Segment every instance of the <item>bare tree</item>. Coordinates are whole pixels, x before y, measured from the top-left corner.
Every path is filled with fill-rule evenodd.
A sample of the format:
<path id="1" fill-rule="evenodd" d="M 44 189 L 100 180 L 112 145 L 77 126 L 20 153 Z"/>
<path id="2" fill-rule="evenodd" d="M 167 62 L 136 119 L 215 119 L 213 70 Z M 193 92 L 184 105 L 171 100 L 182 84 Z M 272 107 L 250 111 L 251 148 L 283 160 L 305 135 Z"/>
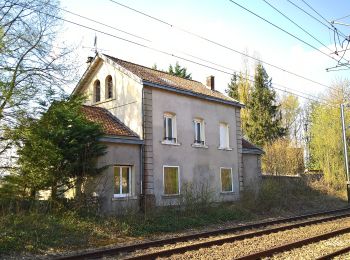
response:
<path id="1" fill-rule="evenodd" d="M 0 120 L 0 168 L 6 168 L 10 166 L 5 163 L 5 157 L 11 154 L 12 144 L 11 138 L 6 133 L 18 124 L 21 119 L 31 116 L 35 116 L 38 112 L 38 108 L 44 105 L 43 100 L 50 101 L 56 96 L 63 93 L 62 86 L 68 83 L 75 71 L 72 65 L 71 58 L 72 48 L 68 48 L 63 46 L 59 46 L 57 36 L 62 26 L 57 8 L 60 3 L 56 0 L 0 0 Z"/>

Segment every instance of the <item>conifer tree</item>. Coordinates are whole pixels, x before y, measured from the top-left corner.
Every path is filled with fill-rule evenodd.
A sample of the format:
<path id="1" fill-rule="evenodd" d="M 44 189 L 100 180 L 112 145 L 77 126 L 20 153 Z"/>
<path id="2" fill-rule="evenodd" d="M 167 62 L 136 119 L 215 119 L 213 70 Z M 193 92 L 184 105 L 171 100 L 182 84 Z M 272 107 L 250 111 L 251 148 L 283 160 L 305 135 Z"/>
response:
<path id="1" fill-rule="evenodd" d="M 228 95 L 230 97 L 238 101 L 240 101 L 239 92 L 238 77 L 236 72 L 235 71 L 233 75 L 232 75 L 230 83 L 228 83 L 227 89 L 225 91 Z"/>
<path id="2" fill-rule="evenodd" d="M 260 146 L 264 145 L 271 142 L 277 138 L 285 135 L 285 129 L 281 125 L 281 117 L 278 106 L 276 104 L 276 93 L 271 87 L 271 80 L 262 64 L 257 64 L 255 69 L 254 84 L 250 94 L 250 98 L 247 105 L 249 115 L 247 121 L 246 131 L 245 134 L 252 142 Z"/>
<path id="3" fill-rule="evenodd" d="M 187 79 L 192 79 L 191 73 L 187 73 L 187 68 L 183 67 L 180 66 L 178 62 L 176 62 L 176 65 L 174 67 L 170 64 L 169 66 L 168 73 L 172 75 L 178 76 Z"/>

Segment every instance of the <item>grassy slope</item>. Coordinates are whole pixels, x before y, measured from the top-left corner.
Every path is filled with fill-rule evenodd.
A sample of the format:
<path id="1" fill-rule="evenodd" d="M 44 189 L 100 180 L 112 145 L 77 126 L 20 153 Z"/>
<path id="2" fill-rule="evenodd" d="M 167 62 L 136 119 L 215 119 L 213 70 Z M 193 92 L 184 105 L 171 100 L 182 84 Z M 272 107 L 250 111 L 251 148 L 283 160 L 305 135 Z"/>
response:
<path id="1" fill-rule="evenodd" d="M 230 221 L 244 221 L 268 217 L 295 214 L 315 210 L 323 210 L 347 205 L 338 197 L 328 195 L 323 185 L 318 185 L 316 190 L 314 185 L 306 185 L 304 181 L 269 180 L 264 182 L 259 196 L 248 192 L 240 202 L 214 205 L 204 207 L 192 203 L 185 211 L 174 208 L 158 210 L 149 215 L 133 214 L 122 217 L 115 217 L 83 216 L 76 212 L 68 211 L 45 214 L 34 212 L 24 212 L 13 214 L 7 214 L 3 213 L 0 217 L 0 255 L 18 252 L 43 253 L 106 245 L 113 243 L 125 242 L 131 237 L 140 237 L 195 228 L 206 227 L 211 224 L 220 224 Z"/>

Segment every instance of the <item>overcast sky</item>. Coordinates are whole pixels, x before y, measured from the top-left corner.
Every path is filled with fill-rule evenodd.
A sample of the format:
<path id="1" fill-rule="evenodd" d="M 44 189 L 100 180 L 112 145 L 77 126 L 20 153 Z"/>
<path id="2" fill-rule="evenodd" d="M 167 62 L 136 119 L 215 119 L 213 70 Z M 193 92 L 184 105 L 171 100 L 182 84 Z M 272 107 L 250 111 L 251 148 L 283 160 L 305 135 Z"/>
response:
<path id="1" fill-rule="evenodd" d="M 102 26 L 67 13 L 63 12 L 64 18 L 97 29 L 115 36 L 109 36 L 67 23 L 65 23 L 65 30 L 61 39 L 70 44 L 78 45 L 79 61 L 83 72 L 87 56 L 93 56 L 93 48 L 95 33 L 97 37 L 97 47 L 103 52 L 113 56 L 150 67 L 156 63 L 159 69 L 167 69 L 169 65 L 179 61 L 180 65 L 187 67 L 194 80 L 205 82 L 205 78 L 210 75 L 214 75 L 216 80 L 216 88 L 224 93 L 231 76 L 227 74 L 207 68 L 121 40 L 115 37 L 122 38 L 220 69 L 228 72 L 243 70 L 243 59 L 241 55 L 197 38 L 180 30 L 183 29 L 217 42 L 236 50 L 244 52 L 268 62 L 326 85 L 330 85 L 338 78 L 346 78 L 350 71 L 328 72 L 324 69 L 337 65 L 335 61 L 319 52 L 318 49 L 328 54 L 335 50 L 333 31 L 308 16 L 286 0 L 266 0 L 319 40 L 315 40 L 270 7 L 262 0 L 234 0 L 239 4 L 256 13 L 317 48 L 318 50 L 312 48 L 249 13 L 228 0 L 186 0 L 171 1 L 167 0 L 115 0 L 121 3 L 172 24 L 175 28 L 147 17 L 116 4 L 109 0 L 61 0 L 61 7 L 78 14 L 82 15 L 143 38 L 138 38 L 116 30 Z M 325 87 L 291 75 L 266 65 L 265 68 L 279 88 L 291 89 L 315 95 L 323 91 Z M 346 0 L 304 0 L 327 20 L 333 20 L 350 14 L 350 2 Z M 290 0 L 321 21 L 330 27 L 330 25 L 305 4 L 302 0 Z M 337 25 L 338 29 L 346 35 L 350 34 L 350 27 Z M 199 60 L 192 56 L 218 64 L 227 68 L 219 67 Z M 250 75 L 254 73 L 251 67 L 255 64 L 254 60 L 248 59 L 250 66 Z M 345 23 L 350 23 L 350 16 L 338 21 Z M 348 53 L 344 56 L 350 60 Z"/>

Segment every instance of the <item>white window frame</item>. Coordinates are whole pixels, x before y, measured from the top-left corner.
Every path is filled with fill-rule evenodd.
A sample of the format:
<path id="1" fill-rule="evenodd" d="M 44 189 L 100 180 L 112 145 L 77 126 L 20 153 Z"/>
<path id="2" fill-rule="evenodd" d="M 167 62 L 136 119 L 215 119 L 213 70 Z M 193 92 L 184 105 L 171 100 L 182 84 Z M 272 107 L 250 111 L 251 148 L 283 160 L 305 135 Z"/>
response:
<path id="1" fill-rule="evenodd" d="M 163 140 L 162 143 L 165 144 L 176 144 L 178 143 L 177 132 L 176 115 L 172 113 L 164 113 L 163 120 L 163 125 L 165 120 L 165 129 L 162 130 L 165 130 L 165 136 L 163 136 Z M 168 118 L 172 119 L 172 127 L 171 132 L 172 130 L 172 136 L 173 140 L 168 140 L 169 137 L 167 136 L 169 128 L 168 124 L 168 120 L 166 120 L 164 119 L 168 119 Z"/>
<path id="2" fill-rule="evenodd" d="M 178 166 L 167 165 L 163 165 L 163 195 L 165 196 L 169 196 L 180 195 L 181 186 L 180 177 L 180 167 Z M 177 168 L 178 170 L 178 193 L 174 194 L 165 194 L 165 168 Z"/>
<path id="3" fill-rule="evenodd" d="M 220 187 L 222 193 L 230 193 L 234 191 L 234 185 L 233 187 L 234 182 L 233 179 L 233 175 L 232 168 L 228 167 L 220 167 L 220 173 L 219 171 L 220 177 L 220 185 L 221 189 Z M 230 170 L 231 176 L 231 187 L 232 187 L 231 191 L 223 191 L 222 188 L 222 181 L 221 172 L 223 169 L 228 170 Z"/>
<path id="4" fill-rule="evenodd" d="M 129 184 L 128 182 L 129 189 L 129 193 L 122 193 L 116 194 L 114 190 L 114 186 L 113 187 L 113 197 L 116 198 L 121 198 L 130 196 L 132 194 L 132 190 L 131 186 L 132 182 L 132 166 L 128 165 L 117 165 L 113 166 L 113 186 L 114 184 L 115 186 L 115 182 L 114 177 L 115 179 L 114 172 L 115 168 L 119 168 L 119 175 L 120 179 L 119 188 L 121 193 L 122 191 L 122 168 L 128 168 L 129 176 Z"/>
<path id="5" fill-rule="evenodd" d="M 204 146 L 206 145 L 205 130 L 205 122 L 204 120 L 199 118 L 196 118 L 193 120 L 194 124 L 194 143 L 192 143 L 196 146 Z M 200 139 L 198 139 L 197 124 L 200 124 L 200 135 L 201 133 Z M 195 142 L 197 141 L 202 141 L 199 143 Z"/>
<path id="6" fill-rule="evenodd" d="M 219 125 L 219 149 L 228 150 L 233 150 L 230 148 L 230 144 L 229 131 L 230 131 L 229 124 L 224 122 L 220 122 Z M 225 139 L 226 143 L 224 144 L 221 143 L 222 138 L 221 137 L 221 126 L 222 126 L 224 125 L 226 130 L 224 131 L 226 131 L 225 136 L 226 134 Z"/>

